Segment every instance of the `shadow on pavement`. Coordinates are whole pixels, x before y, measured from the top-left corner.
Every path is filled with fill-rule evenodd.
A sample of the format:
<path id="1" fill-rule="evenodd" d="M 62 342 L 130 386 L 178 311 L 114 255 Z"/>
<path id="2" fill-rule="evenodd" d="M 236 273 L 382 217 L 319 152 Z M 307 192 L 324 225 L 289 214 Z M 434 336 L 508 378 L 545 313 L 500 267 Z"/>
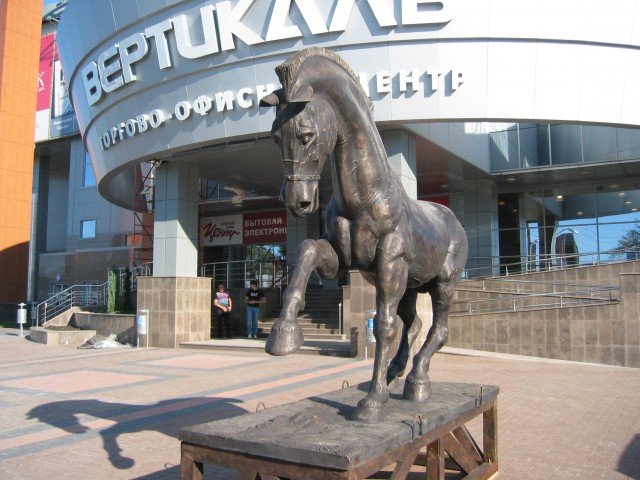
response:
<path id="1" fill-rule="evenodd" d="M 135 477 L 135 480 L 175 480 L 180 478 L 180 465 L 165 465 L 165 469 L 146 475 Z M 207 479 L 231 479 L 235 478 L 237 474 L 236 470 L 227 469 L 213 465 L 205 464 L 204 467 L 204 474 Z"/>
<path id="2" fill-rule="evenodd" d="M 640 435 L 636 435 L 629 443 L 620 457 L 618 461 L 617 470 L 621 473 L 628 476 L 629 479 L 636 480 L 640 480 Z"/>
<path id="3" fill-rule="evenodd" d="M 242 402 L 235 399 L 203 397 L 189 397 L 162 401 L 154 404 L 142 405 L 106 402 L 97 400 L 71 400 L 47 403 L 34 408 L 28 413 L 28 418 L 34 419 L 73 434 L 82 434 L 89 431 L 96 431 L 102 438 L 104 448 L 112 465 L 119 469 L 129 469 L 135 464 L 135 460 L 123 454 L 123 449 L 117 444 L 120 435 L 146 431 L 155 431 L 176 438 L 180 429 L 192 425 L 237 416 L 248 411 L 233 404 Z M 96 422 L 96 418 L 116 423 L 111 426 L 98 425 L 86 426 Z M 142 478 L 156 479 L 165 478 L 164 476 L 150 477 L 146 476 Z M 164 471 L 156 473 L 166 475 Z M 175 468 L 169 464 L 170 469 Z M 83 418 L 87 416 L 95 418 Z"/>

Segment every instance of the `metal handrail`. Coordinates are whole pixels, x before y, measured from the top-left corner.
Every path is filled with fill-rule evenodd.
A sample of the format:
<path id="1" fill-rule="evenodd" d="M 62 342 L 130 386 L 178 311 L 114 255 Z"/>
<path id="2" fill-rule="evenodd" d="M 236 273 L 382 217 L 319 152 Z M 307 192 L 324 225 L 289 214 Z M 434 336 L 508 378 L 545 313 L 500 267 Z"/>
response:
<path id="1" fill-rule="evenodd" d="M 455 305 L 465 305 L 466 309 L 450 310 L 450 314 L 466 314 L 524 310 L 531 308 L 538 308 L 548 306 L 561 306 L 561 307 L 583 303 L 602 302 L 612 302 L 620 300 L 619 295 L 615 297 L 611 294 L 621 289 L 617 286 L 594 286 L 587 290 L 552 292 L 543 292 L 517 295 L 501 298 L 496 298 L 472 300 L 461 300 L 452 302 Z M 522 305 L 518 306 L 517 302 L 521 302 L 537 298 L 558 298 L 560 302 L 546 303 L 534 303 L 527 305 Z M 489 304 L 493 305 L 509 303 L 509 308 L 505 307 L 500 307 L 484 309 L 478 308 L 473 309 L 473 305 L 478 305 Z M 606 292 L 607 295 L 593 297 L 594 292 Z"/>
<path id="2" fill-rule="evenodd" d="M 107 289 L 108 282 L 98 285 L 74 285 L 56 294 L 37 304 L 35 308 L 35 316 L 32 316 L 32 326 L 40 326 L 60 314 L 76 306 L 85 308 L 90 307 L 102 307 L 106 305 L 108 296 Z"/>
<path id="3" fill-rule="evenodd" d="M 566 282 L 528 280 L 497 277 L 493 278 L 469 279 L 464 282 L 459 284 L 457 290 L 464 291 L 487 291 L 513 293 L 529 292 L 542 294 L 547 293 L 557 293 L 562 288 L 566 289 L 570 287 L 574 287 L 585 290 L 598 289 L 603 287 L 614 288 L 619 288 L 615 285 L 594 285 Z M 552 288 L 551 292 L 539 289 L 524 288 L 528 286 L 539 286 Z M 505 288 L 500 284 L 505 284 L 509 286 L 515 285 L 515 288 Z M 480 284 L 474 288 L 474 284 Z"/>
<path id="4" fill-rule="evenodd" d="M 203 264 L 200 271 L 202 277 L 209 277 L 213 279 L 214 283 L 224 283 L 227 288 L 248 288 L 250 281 L 255 280 L 261 288 L 278 288 L 284 286 L 288 283 L 288 275 L 289 269 L 287 265 L 281 262 L 262 262 L 254 260 L 240 260 L 236 261 L 216 262 Z"/>
<path id="5" fill-rule="evenodd" d="M 488 261 L 488 265 L 464 269 L 462 276 L 464 280 L 472 280 L 484 278 L 493 278 L 519 274 L 551 271 L 573 267 L 620 263 L 633 260 L 640 259 L 640 249 L 620 249 L 616 250 L 589 252 L 582 252 L 562 255 L 556 254 L 544 254 L 530 255 L 526 254 L 502 256 L 486 256 L 468 257 L 467 265 L 475 260 Z M 632 254 L 638 257 L 633 259 L 619 259 L 614 257 L 625 255 Z M 591 257 L 590 262 L 580 262 L 580 258 Z M 513 262 L 501 263 L 504 259 L 519 259 Z M 491 273 L 481 274 L 488 271 Z M 578 263 L 573 263 L 577 259 Z"/>

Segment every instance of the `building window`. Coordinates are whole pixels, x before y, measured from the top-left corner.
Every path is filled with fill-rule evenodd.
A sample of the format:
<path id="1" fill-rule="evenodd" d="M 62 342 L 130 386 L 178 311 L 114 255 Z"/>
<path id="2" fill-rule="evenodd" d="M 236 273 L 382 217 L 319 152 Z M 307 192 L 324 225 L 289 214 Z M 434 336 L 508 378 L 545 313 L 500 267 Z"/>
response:
<path id="1" fill-rule="evenodd" d="M 89 154 L 86 151 L 85 153 L 83 171 L 83 187 L 92 187 L 96 186 L 96 180 L 91 161 Z"/>
<path id="2" fill-rule="evenodd" d="M 96 219 L 92 220 L 85 220 L 81 221 L 81 238 L 88 239 L 95 238 L 96 234 Z"/>

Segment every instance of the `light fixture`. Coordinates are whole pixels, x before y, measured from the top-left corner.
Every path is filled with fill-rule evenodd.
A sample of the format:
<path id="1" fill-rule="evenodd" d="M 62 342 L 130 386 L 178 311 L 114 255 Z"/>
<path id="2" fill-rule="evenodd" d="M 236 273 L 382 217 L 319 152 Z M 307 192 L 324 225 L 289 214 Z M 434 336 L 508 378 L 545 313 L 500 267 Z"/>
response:
<path id="1" fill-rule="evenodd" d="M 516 212 L 518 211 L 517 208 L 515 208 L 511 211 L 514 213 L 518 213 Z"/>
<path id="2" fill-rule="evenodd" d="M 581 175 L 589 175 L 590 173 L 589 171 L 583 170 L 585 171 L 581 171 L 580 174 Z"/>
<path id="3" fill-rule="evenodd" d="M 635 212 L 638 211 L 638 208 L 634 207 L 630 210 Z"/>
<path id="4" fill-rule="evenodd" d="M 555 197 L 557 201 L 563 201 L 564 199 L 563 195 L 556 195 L 556 197 Z"/>
<path id="5" fill-rule="evenodd" d="M 501 206 L 505 206 L 506 204 L 506 202 L 502 200 L 498 202 L 498 205 Z"/>
<path id="6" fill-rule="evenodd" d="M 632 202 L 629 200 L 628 200 L 623 203 L 626 205 L 631 205 Z"/>
<path id="7" fill-rule="evenodd" d="M 440 189 L 447 190 L 449 189 L 449 185 L 447 184 L 442 184 L 440 187 L 442 188 Z"/>
<path id="8" fill-rule="evenodd" d="M 619 191 L 618 196 L 623 197 L 627 194 L 624 192 L 620 192 Z"/>
<path id="9" fill-rule="evenodd" d="M 609 188 L 616 189 L 614 188 L 618 188 L 619 185 L 617 184 L 613 184 L 609 185 Z"/>
<path id="10" fill-rule="evenodd" d="M 583 212 L 582 211 L 578 211 L 577 214 L 578 216 L 582 216 L 583 214 Z"/>
<path id="11" fill-rule="evenodd" d="M 515 177 L 507 177 L 505 182 L 512 183 L 516 181 Z"/>

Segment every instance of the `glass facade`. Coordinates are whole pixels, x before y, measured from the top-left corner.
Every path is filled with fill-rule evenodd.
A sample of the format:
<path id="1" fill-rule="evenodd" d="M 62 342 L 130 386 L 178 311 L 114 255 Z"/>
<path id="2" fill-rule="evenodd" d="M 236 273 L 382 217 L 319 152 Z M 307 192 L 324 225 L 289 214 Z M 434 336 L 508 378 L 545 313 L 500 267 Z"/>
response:
<path id="1" fill-rule="evenodd" d="M 617 260 L 638 258 L 640 247 L 640 190 L 634 189 L 631 184 L 616 183 L 607 185 L 578 185 L 530 188 L 525 191 L 502 192 L 498 194 L 498 207 L 500 250 L 500 262 L 502 273 L 537 270 L 555 267 L 588 264 Z"/>
<path id="2" fill-rule="evenodd" d="M 580 125 L 558 125 L 516 124 L 504 130 L 489 134 L 490 144 L 491 168 L 492 172 L 550 166 L 581 164 L 600 162 L 632 160 L 640 157 L 640 130 Z"/>

